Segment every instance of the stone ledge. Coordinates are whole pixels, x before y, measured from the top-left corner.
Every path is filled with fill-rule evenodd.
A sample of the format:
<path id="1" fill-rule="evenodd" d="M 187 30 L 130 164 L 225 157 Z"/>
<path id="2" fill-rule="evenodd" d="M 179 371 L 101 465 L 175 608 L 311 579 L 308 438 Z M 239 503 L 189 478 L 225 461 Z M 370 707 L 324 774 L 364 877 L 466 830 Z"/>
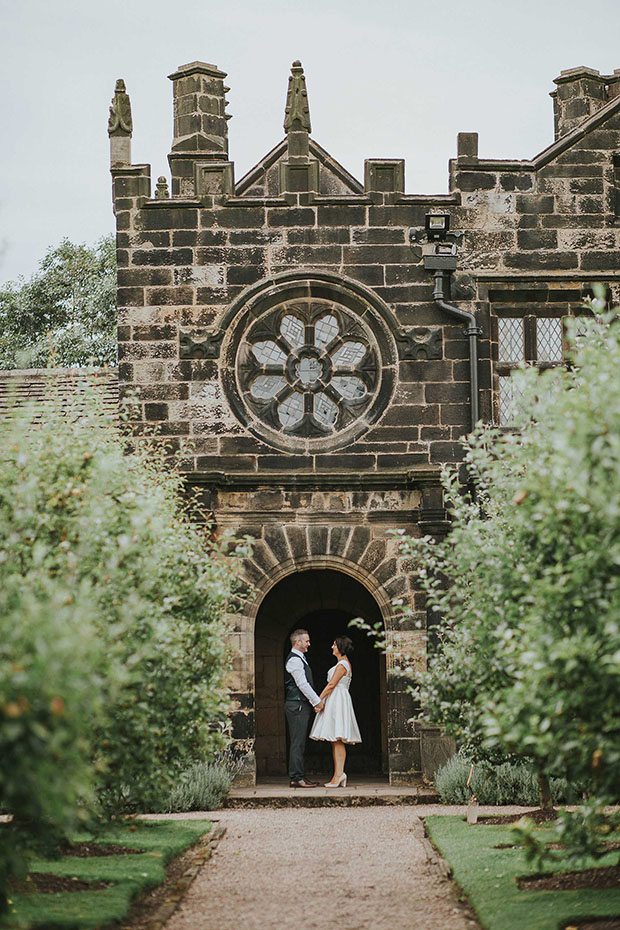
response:
<path id="1" fill-rule="evenodd" d="M 440 482 L 441 467 L 437 466 L 423 466 L 402 472 L 383 472 L 363 474 L 335 472 L 327 473 L 250 473 L 228 474 L 221 472 L 208 472 L 187 474 L 187 483 L 191 486 L 238 490 L 254 490 L 260 488 L 319 490 L 405 490 L 422 486 L 438 486 Z"/>
<path id="2" fill-rule="evenodd" d="M 436 789 L 424 786 L 396 788 L 398 787 L 370 788 L 361 785 L 354 789 L 332 789 L 321 788 L 311 789 L 273 788 L 243 788 L 233 789 L 224 804 L 224 808 L 233 809 L 268 808 L 351 807 L 418 805 L 439 803 L 439 796 Z"/>

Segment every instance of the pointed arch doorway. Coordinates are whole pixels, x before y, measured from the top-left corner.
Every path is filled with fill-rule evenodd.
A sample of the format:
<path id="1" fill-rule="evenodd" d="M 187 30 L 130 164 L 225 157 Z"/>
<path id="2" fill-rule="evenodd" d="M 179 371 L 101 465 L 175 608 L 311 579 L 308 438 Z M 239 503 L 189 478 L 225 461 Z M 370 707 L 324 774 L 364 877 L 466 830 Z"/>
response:
<path id="1" fill-rule="evenodd" d="M 387 707 L 385 658 L 365 632 L 349 628 L 348 623 L 353 617 L 361 617 L 369 623 L 382 622 L 380 607 L 370 593 L 356 578 L 335 569 L 311 569 L 292 573 L 279 581 L 265 596 L 257 613 L 255 627 L 255 746 L 257 777 L 287 775 L 287 736 L 285 723 L 283 670 L 285 658 L 290 648 L 289 634 L 300 627 L 308 630 L 312 642 L 308 656 L 318 693 L 326 681 L 327 670 L 335 663 L 330 649 L 336 635 L 345 634 L 350 636 L 355 645 L 351 694 L 362 737 L 362 745 L 349 748 L 346 770 L 352 774 L 371 776 L 387 775 Z M 327 743 L 308 741 L 306 755 L 307 774 L 331 774 L 331 747 Z"/>

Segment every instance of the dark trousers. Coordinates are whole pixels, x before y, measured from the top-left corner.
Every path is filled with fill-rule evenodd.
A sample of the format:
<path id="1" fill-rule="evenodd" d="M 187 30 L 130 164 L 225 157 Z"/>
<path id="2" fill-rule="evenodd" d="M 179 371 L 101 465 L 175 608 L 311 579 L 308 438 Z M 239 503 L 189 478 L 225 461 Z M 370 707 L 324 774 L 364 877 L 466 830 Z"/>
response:
<path id="1" fill-rule="evenodd" d="M 289 776 L 292 781 L 298 781 L 305 778 L 304 754 L 312 708 L 309 702 L 304 700 L 303 702 L 297 701 L 285 701 L 285 708 L 286 719 L 288 724 L 290 741 L 289 762 Z"/>

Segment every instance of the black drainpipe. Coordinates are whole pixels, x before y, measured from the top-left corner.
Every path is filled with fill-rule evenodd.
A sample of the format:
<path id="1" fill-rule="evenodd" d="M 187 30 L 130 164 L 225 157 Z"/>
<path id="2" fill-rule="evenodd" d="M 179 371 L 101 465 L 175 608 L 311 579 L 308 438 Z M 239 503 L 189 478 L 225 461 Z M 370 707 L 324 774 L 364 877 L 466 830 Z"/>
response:
<path id="1" fill-rule="evenodd" d="M 476 322 L 475 315 L 445 301 L 445 282 L 449 272 L 442 270 L 436 270 L 434 276 L 435 283 L 433 294 L 433 299 L 437 306 L 441 308 L 454 317 L 468 324 L 465 332 L 469 340 L 470 384 L 470 405 L 471 425 L 472 431 L 479 419 L 478 355 L 477 338 L 481 331 Z"/>

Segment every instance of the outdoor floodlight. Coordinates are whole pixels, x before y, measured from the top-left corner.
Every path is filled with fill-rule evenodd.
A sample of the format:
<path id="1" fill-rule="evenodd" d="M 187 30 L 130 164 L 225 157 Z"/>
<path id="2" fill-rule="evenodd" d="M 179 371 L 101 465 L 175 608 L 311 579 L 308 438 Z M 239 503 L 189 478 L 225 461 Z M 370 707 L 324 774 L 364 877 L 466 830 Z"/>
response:
<path id="1" fill-rule="evenodd" d="M 425 216 L 425 226 L 428 241 L 435 241 L 445 239 L 449 229 L 450 223 L 450 214 L 446 213 L 432 213 Z"/>

